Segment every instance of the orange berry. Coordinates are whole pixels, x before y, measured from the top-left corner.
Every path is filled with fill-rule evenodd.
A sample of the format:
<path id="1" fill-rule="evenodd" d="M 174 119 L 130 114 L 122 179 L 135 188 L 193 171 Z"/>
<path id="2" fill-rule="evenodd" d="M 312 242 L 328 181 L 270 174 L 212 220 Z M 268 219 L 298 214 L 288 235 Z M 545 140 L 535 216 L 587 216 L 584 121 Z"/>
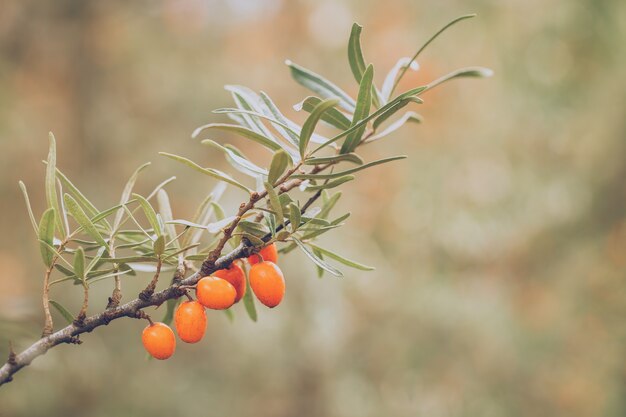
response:
<path id="1" fill-rule="evenodd" d="M 216 271 L 213 275 L 217 277 L 225 280 L 229 282 L 236 290 L 236 294 L 235 303 L 239 302 L 241 298 L 245 295 L 246 289 L 246 284 L 245 275 L 243 269 L 237 264 L 234 261 L 229 268 Z"/>
<path id="2" fill-rule="evenodd" d="M 252 265 L 249 275 L 250 285 L 252 290 L 261 303 L 268 307 L 272 308 L 276 306 L 282 301 L 285 291 L 285 282 L 283 274 L 277 265 L 272 262 L 265 261 Z"/>
<path id="3" fill-rule="evenodd" d="M 263 261 L 269 261 L 275 263 L 277 263 L 278 258 L 278 254 L 276 244 L 272 243 L 259 251 L 259 253 L 263 259 Z M 253 253 L 248 259 L 249 265 L 253 265 L 261 261 L 259 255 Z"/>
<path id="4" fill-rule="evenodd" d="M 174 334 L 171 328 L 163 323 L 157 322 L 146 327 L 142 333 L 142 342 L 147 352 L 156 359 L 163 360 L 172 356 L 175 350 L 176 342 Z"/>
<path id="5" fill-rule="evenodd" d="M 175 324 L 178 335 L 181 340 L 187 343 L 195 343 L 200 341 L 204 335 L 207 323 L 207 319 L 204 307 L 198 301 L 185 301 L 178 307 L 175 313 Z"/>
<path id="6" fill-rule="evenodd" d="M 196 293 L 198 301 L 207 308 L 220 310 L 229 308 L 234 304 L 237 293 L 236 292 L 235 287 L 225 280 L 217 277 L 208 276 L 201 279 L 197 284 Z"/>

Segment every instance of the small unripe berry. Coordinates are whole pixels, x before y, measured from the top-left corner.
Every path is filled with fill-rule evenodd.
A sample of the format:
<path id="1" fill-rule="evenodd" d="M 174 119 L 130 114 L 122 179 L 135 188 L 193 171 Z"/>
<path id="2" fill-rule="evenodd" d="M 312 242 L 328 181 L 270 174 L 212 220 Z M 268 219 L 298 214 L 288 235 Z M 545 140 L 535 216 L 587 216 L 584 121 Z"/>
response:
<path id="1" fill-rule="evenodd" d="M 142 342 L 147 352 L 156 359 L 163 360 L 172 356 L 175 351 L 176 342 L 174 334 L 171 328 L 163 323 L 157 322 L 146 327 L 142 333 Z"/>
<path id="2" fill-rule="evenodd" d="M 272 243 L 259 251 L 259 253 L 263 259 L 263 261 L 269 261 L 275 263 L 277 263 L 278 258 L 278 254 L 276 244 Z M 261 261 L 259 255 L 253 253 L 248 259 L 249 265 L 253 265 Z"/>
<path id="3" fill-rule="evenodd" d="M 234 304 L 237 294 L 235 288 L 227 281 L 223 279 L 211 276 L 207 276 L 198 281 L 196 291 L 197 298 L 200 303 L 207 308 L 220 310 L 229 308 Z"/>
<path id="4" fill-rule="evenodd" d="M 175 313 L 175 324 L 177 333 L 180 339 L 187 343 L 195 343 L 200 341 L 204 335 L 207 323 L 207 319 L 204 307 L 198 301 L 185 301 L 178 307 Z"/>
<path id="5" fill-rule="evenodd" d="M 251 268 L 249 276 L 251 288 L 260 302 L 266 306 L 272 308 L 278 305 L 283 299 L 285 291 L 285 282 L 283 274 L 277 265 L 272 262 L 266 261 L 254 264 Z"/>
<path id="6" fill-rule="evenodd" d="M 245 275 L 243 270 L 237 263 L 233 262 L 229 267 L 229 268 L 216 271 L 213 275 L 219 278 L 223 279 L 227 281 L 235 288 L 236 292 L 235 303 L 239 302 L 241 298 L 245 295 L 246 289 L 246 284 Z"/>

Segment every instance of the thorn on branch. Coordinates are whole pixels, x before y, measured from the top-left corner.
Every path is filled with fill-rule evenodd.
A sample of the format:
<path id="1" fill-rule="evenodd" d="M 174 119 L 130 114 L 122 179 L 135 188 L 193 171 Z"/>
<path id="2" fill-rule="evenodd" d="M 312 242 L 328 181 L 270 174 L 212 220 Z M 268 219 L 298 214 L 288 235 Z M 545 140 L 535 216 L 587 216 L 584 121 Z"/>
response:
<path id="1" fill-rule="evenodd" d="M 7 363 L 12 366 L 13 366 L 17 365 L 16 358 L 16 354 L 14 350 L 12 341 L 9 341 L 9 353 Z"/>
<path id="2" fill-rule="evenodd" d="M 117 288 L 116 287 L 113 291 L 112 296 L 108 298 L 108 303 L 106 308 L 107 310 L 118 307 L 122 298 L 121 290 Z"/>

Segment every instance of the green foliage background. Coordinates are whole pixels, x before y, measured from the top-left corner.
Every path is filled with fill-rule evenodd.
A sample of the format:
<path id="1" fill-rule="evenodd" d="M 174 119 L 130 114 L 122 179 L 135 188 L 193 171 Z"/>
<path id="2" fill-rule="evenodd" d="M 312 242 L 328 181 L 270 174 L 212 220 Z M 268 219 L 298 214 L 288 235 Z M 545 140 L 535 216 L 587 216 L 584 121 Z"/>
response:
<path id="1" fill-rule="evenodd" d="M 33 206 L 40 212 L 44 209 L 43 178 L 48 130 L 56 132 L 59 164 L 102 208 L 115 199 L 129 174 L 146 159 L 154 162 L 137 186 L 145 193 L 171 174 L 179 178 L 168 190 L 175 212 L 188 217 L 211 185 L 210 180 L 156 156 L 158 151 L 185 154 L 219 169 L 228 170 L 221 154 L 188 137 L 195 126 L 220 119 L 209 110 L 231 104 L 222 84 L 239 83 L 268 92 L 284 109 L 307 94 L 289 78 L 285 57 L 320 72 L 353 93 L 357 90 L 345 56 L 345 45 L 353 20 L 365 26 L 362 38 L 366 56 L 383 72 L 400 56 L 408 55 L 439 26 L 460 13 L 477 12 L 480 18 L 460 24 L 435 42 L 420 59 L 421 71 L 407 74 L 400 90 L 419 85 L 462 65 L 486 65 L 497 72 L 491 80 L 455 82 L 423 96 L 424 125 L 409 125 L 389 140 L 364 148 L 368 161 L 402 152 L 410 159 L 368 170 L 347 187 L 341 209 L 354 212 L 347 226 L 323 241 L 325 245 L 378 268 L 373 272 L 346 271 L 345 278 L 316 279 L 314 267 L 298 252 L 280 260 L 288 285 L 286 301 L 276 310 L 261 309 L 258 324 L 251 323 L 239 305 L 232 325 L 222 313 L 210 314 L 207 338 L 197 346 L 179 344 L 177 354 L 167 362 L 145 361 L 139 337 L 143 322 L 120 320 L 83 338 L 85 345 L 55 348 L 0 390 L 0 416 L 130 415 L 339 416 L 620 416 L 626 414 L 626 290 L 626 169 L 625 68 L 626 5 L 619 0 L 481 1 L 217 1 L 106 2 L 9 0 L 0 5 L 0 240 L 0 355 L 7 355 L 7 338 L 22 349 L 39 335 L 41 323 L 39 251 L 16 182 L 21 178 L 28 184 Z M 91 312 L 104 308 L 111 287 L 93 285 Z M 54 296 L 78 311 L 82 289 L 75 287 Z M 124 279 L 125 301 L 136 294 L 150 279 L 146 277 Z M 233 210 L 241 201 L 235 192 L 223 202 Z M 255 146 L 235 140 L 235 144 L 250 154 Z"/>

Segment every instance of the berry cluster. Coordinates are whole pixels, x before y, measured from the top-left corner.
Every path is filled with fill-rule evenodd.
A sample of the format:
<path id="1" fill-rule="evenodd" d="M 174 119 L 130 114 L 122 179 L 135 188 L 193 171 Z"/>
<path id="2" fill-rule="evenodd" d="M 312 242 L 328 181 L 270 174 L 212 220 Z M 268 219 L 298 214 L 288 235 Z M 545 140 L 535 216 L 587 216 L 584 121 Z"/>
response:
<path id="1" fill-rule="evenodd" d="M 203 337 L 206 329 L 207 321 L 205 308 L 216 310 L 225 310 L 242 299 L 246 291 L 246 279 L 244 270 L 234 261 L 227 269 L 218 270 L 213 275 L 201 278 L 196 285 L 196 300 L 185 301 L 179 305 L 175 313 L 175 327 L 179 338 L 185 343 L 198 343 Z M 275 244 L 271 244 L 262 249 L 258 254 L 253 254 L 248 258 L 248 262 L 251 266 L 249 273 L 249 281 L 250 287 L 259 301 L 266 306 L 272 308 L 280 304 L 284 296 L 285 290 L 285 280 L 280 268 L 276 265 L 278 254 Z M 142 341 L 147 352 L 156 359 L 164 360 L 172 356 L 175 350 L 176 342 L 174 333 L 168 325 L 160 322 L 152 323 L 143 330 Z"/>

